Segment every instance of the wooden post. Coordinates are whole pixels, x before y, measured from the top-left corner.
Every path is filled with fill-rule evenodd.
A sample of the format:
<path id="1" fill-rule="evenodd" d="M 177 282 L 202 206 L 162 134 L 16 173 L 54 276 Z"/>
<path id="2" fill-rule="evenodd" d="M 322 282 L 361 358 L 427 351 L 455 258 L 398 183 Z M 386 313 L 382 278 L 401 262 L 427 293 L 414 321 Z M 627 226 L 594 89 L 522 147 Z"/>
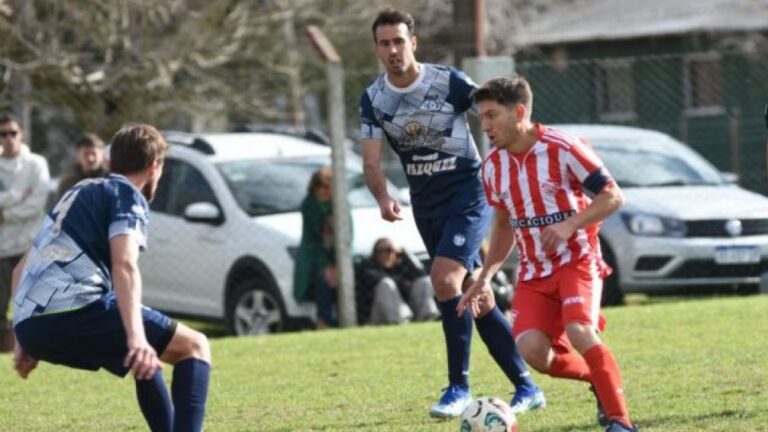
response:
<path id="1" fill-rule="evenodd" d="M 320 29 L 315 26 L 308 26 L 307 32 L 308 37 L 326 65 L 326 72 L 328 83 L 328 112 L 332 154 L 333 180 L 333 223 L 335 236 L 336 265 L 339 282 L 337 295 L 340 327 L 347 327 L 355 326 L 357 322 L 355 304 L 354 279 L 352 259 L 349 203 L 347 201 L 347 191 L 344 142 L 345 128 L 344 93 L 343 89 L 344 73 L 340 58 L 336 50 Z"/>

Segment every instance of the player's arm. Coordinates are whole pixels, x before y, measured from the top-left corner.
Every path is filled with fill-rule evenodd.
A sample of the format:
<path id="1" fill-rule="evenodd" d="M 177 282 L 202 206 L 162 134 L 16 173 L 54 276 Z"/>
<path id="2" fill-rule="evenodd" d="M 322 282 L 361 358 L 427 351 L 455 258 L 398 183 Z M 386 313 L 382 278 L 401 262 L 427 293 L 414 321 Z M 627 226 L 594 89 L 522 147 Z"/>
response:
<path id="1" fill-rule="evenodd" d="M 128 352 L 123 364 L 130 368 L 137 379 L 150 379 L 161 365 L 156 352 L 146 339 L 142 317 L 141 308 L 142 282 L 138 267 L 139 243 L 131 234 L 121 234 L 110 238 L 110 246 L 113 282 L 117 297 L 119 313 L 126 332 Z"/>
<path id="2" fill-rule="evenodd" d="M 490 281 L 494 275 L 499 271 L 511 252 L 515 244 L 514 230 L 509 222 L 509 212 L 503 208 L 497 207 L 495 212 L 490 239 L 488 252 L 485 258 L 482 269 L 477 279 L 465 293 L 457 308 L 459 314 L 463 314 L 466 307 L 470 307 L 474 316 L 478 316 L 480 312 L 479 307 L 476 300 L 484 294 L 489 294 L 490 290 Z"/>
<path id="3" fill-rule="evenodd" d="M 18 342 L 14 342 L 13 359 L 13 366 L 21 378 L 26 379 L 31 372 L 35 369 L 39 361 L 26 353 Z M 25 254 L 21 259 L 13 270 L 11 277 L 11 299 L 15 296 L 16 291 L 20 282 L 22 271 L 26 262 L 27 255 Z"/>
<path id="4" fill-rule="evenodd" d="M 381 159 L 383 143 L 381 139 L 363 139 L 362 144 L 364 173 L 367 185 L 375 198 L 380 208 L 382 218 L 391 222 L 402 219 L 401 210 L 397 201 L 390 196 L 387 187 L 386 178 L 381 167 Z"/>
<path id="5" fill-rule="evenodd" d="M 624 199 L 620 188 L 615 181 L 609 179 L 606 183 L 588 206 L 582 211 L 560 223 L 547 227 L 541 234 L 542 245 L 547 252 L 551 252 L 555 251 L 560 243 L 567 240 L 576 230 L 590 226 L 603 220 L 619 209 L 623 205 Z M 602 175 L 598 171 L 590 175 Z"/>

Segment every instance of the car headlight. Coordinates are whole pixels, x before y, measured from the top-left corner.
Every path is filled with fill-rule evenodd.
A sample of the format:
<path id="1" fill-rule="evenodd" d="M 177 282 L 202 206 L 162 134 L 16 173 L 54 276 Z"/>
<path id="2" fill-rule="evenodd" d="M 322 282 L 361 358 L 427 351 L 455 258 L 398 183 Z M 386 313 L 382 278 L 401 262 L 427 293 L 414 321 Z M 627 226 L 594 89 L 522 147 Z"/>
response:
<path id="1" fill-rule="evenodd" d="M 672 218 L 662 217 L 657 215 L 647 214 L 622 214 L 622 219 L 630 233 L 637 235 L 644 236 L 684 237 L 686 233 L 685 223 L 681 220 Z"/>

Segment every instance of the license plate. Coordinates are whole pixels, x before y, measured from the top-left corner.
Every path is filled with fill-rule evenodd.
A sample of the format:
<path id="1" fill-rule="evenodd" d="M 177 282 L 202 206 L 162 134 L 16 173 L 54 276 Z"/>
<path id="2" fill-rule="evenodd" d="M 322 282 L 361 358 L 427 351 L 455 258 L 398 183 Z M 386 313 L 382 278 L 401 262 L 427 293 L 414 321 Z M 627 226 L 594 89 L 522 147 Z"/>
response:
<path id="1" fill-rule="evenodd" d="M 715 252 L 715 263 L 720 264 L 750 264 L 759 263 L 761 259 L 759 247 L 754 246 L 731 246 L 727 247 L 716 247 Z"/>

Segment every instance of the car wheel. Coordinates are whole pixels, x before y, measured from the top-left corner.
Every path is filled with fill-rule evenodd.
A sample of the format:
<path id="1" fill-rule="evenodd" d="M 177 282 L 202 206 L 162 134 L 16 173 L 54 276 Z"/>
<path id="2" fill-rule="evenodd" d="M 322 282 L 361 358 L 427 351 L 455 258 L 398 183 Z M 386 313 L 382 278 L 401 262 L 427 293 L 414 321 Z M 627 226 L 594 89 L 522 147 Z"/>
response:
<path id="1" fill-rule="evenodd" d="M 226 319 L 231 333 L 238 336 L 255 335 L 264 335 L 278 332 L 283 329 L 286 315 L 279 297 L 272 288 L 263 286 L 255 281 L 246 281 L 237 286 L 232 292 L 228 300 Z"/>
<path id="2" fill-rule="evenodd" d="M 603 290 L 601 302 L 601 306 L 614 306 L 624 304 L 624 294 L 619 283 L 619 270 L 617 267 L 615 256 L 610 247 L 600 238 L 601 249 L 605 262 L 614 270 L 603 282 Z"/>

